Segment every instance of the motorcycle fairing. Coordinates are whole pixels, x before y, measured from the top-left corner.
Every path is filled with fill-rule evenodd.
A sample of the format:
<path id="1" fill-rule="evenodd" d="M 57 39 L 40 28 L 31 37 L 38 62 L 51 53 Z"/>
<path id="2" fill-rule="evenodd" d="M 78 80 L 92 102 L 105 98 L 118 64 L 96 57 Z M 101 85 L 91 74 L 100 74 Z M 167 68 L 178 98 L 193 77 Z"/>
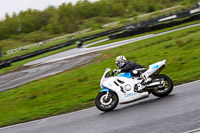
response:
<path id="1" fill-rule="evenodd" d="M 164 69 L 166 62 L 166 60 L 162 60 L 162 61 L 157 62 L 153 64 L 149 65 L 149 69 L 142 74 L 142 77 L 152 77 L 150 76 L 155 75 L 162 71 L 162 69 Z"/>
<path id="2" fill-rule="evenodd" d="M 98 92 L 115 92 L 109 89 L 104 86 L 102 86 L 102 90 Z"/>
<path id="3" fill-rule="evenodd" d="M 117 75 L 117 77 L 121 77 L 132 78 L 133 77 L 131 73 L 132 72 L 123 72 L 125 73 L 121 73 Z"/>
<path id="4" fill-rule="evenodd" d="M 134 85 L 138 83 L 138 81 L 131 78 L 123 77 L 112 77 L 108 78 L 105 78 L 107 79 L 103 81 L 102 88 L 103 90 L 101 91 L 113 91 L 117 93 L 119 99 L 119 103 L 121 104 L 130 102 L 135 101 L 140 99 L 145 98 L 149 96 L 149 93 L 148 92 L 138 93 L 134 91 Z M 129 88 L 127 89 L 126 87 L 128 86 Z M 123 88 L 123 92 L 122 90 Z M 119 82 L 120 81 L 122 82 Z"/>

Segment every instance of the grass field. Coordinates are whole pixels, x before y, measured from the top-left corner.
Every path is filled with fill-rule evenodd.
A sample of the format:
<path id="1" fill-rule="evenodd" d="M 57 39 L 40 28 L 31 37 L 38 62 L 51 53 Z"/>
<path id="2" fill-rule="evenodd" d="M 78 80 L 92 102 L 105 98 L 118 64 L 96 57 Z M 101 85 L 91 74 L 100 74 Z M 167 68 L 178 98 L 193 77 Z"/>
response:
<path id="1" fill-rule="evenodd" d="M 28 83 L 24 85 L 8 91 L 0 93 L 0 126 L 4 126 L 8 125 L 32 120 L 55 115 L 70 112 L 89 107 L 94 106 L 94 100 L 99 90 L 99 81 L 106 67 L 109 67 L 115 70 L 115 58 L 119 55 L 123 55 L 127 57 L 127 59 L 135 61 L 140 64 L 147 66 L 160 60 L 167 59 L 167 65 L 162 73 L 166 74 L 171 77 L 175 84 L 175 85 L 200 79 L 200 41 L 200 25 L 192 28 L 187 29 L 148 39 L 132 43 L 126 45 L 102 52 L 102 56 L 97 58 L 94 64 L 86 66 L 78 67 L 68 71 L 52 76 Z"/>

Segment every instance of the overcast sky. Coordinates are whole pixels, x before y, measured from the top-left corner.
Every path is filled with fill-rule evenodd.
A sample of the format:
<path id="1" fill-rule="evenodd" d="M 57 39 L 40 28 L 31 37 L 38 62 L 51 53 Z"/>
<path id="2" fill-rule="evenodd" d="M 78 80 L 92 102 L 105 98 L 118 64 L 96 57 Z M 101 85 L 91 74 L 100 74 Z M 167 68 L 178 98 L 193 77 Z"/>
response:
<path id="1" fill-rule="evenodd" d="M 23 11 L 29 8 L 33 9 L 37 9 L 42 10 L 46 8 L 50 5 L 56 6 L 56 7 L 63 3 L 63 2 L 67 3 L 72 2 L 74 4 L 79 0 L 0 0 L 0 20 L 4 18 L 6 12 L 7 13 L 10 15 L 12 15 L 13 12 L 18 13 L 19 13 L 19 11 L 23 10 Z M 96 0 L 88 0 L 92 2 L 94 1 L 98 1 Z"/>

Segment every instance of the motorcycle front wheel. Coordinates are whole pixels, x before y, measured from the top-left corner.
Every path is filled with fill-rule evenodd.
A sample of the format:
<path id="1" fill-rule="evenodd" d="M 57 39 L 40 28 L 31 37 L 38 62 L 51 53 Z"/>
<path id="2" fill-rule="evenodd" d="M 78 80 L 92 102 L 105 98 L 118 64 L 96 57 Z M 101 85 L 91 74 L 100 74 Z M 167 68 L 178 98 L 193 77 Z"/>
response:
<path id="1" fill-rule="evenodd" d="M 156 75 L 153 79 L 154 80 L 162 80 L 164 81 L 164 85 L 163 86 L 159 86 L 154 89 L 151 90 L 151 93 L 155 96 L 159 97 L 163 97 L 168 95 L 172 92 L 173 88 L 173 82 L 170 77 L 166 76 L 168 75 L 161 74 L 160 75 Z"/>
<path id="2" fill-rule="evenodd" d="M 107 93 L 108 92 L 99 92 L 95 100 L 96 107 L 100 110 L 106 112 L 111 111 L 116 108 L 116 107 L 118 104 L 118 97 L 116 93 L 114 92 L 109 92 L 108 96 Z"/>

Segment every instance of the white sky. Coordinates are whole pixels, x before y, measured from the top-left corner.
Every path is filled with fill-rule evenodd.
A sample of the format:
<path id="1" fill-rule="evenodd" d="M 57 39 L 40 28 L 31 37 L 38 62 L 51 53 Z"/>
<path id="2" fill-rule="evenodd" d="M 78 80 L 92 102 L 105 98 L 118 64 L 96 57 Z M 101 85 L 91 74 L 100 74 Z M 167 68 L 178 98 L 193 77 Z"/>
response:
<path id="1" fill-rule="evenodd" d="M 50 5 L 55 6 L 56 6 L 56 7 L 65 2 L 66 3 L 72 2 L 70 3 L 74 4 L 79 0 L 0 0 L 0 20 L 4 19 L 5 13 L 9 13 L 7 14 L 12 15 L 13 12 L 18 13 L 22 10 L 24 11 L 29 8 L 34 9 L 44 10 L 46 8 Z M 98 1 L 96 0 L 88 0 L 92 2 L 94 1 Z"/>

